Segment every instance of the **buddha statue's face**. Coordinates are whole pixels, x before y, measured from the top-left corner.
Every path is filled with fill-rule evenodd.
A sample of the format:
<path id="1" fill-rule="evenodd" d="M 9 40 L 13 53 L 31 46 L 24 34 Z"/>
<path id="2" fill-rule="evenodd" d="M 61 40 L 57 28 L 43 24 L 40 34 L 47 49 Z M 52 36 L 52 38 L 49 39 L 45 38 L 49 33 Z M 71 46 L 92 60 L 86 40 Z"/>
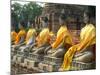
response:
<path id="1" fill-rule="evenodd" d="M 34 26 L 35 25 L 31 24 L 27 26 L 30 28 L 34 28 Z"/>
<path id="2" fill-rule="evenodd" d="M 64 24 L 64 22 L 60 17 L 59 19 L 59 24 L 62 25 Z"/>
<path id="3" fill-rule="evenodd" d="M 84 18 L 84 23 L 86 23 L 86 25 L 89 21 L 89 17 L 85 12 L 83 16 Z"/>
<path id="4" fill-rule="evenodd" d="M 20 23 L 19 25 L 19 29 L 23 29 L 23 27 Z"/>
<path id="5" fill-rule="evenodd" d="M 43 28 L 49 27 L 48 26 L 48 21 L 45 21 L 45 17 L 44 16 L 42 20 L 42 24 Z"/>
<path id="6" fill-rule="evenodd" d="M 42 24 L 43 28 L 49 27 L 48 26 L 48 22 L 46 22 L 42 21 Z"/>

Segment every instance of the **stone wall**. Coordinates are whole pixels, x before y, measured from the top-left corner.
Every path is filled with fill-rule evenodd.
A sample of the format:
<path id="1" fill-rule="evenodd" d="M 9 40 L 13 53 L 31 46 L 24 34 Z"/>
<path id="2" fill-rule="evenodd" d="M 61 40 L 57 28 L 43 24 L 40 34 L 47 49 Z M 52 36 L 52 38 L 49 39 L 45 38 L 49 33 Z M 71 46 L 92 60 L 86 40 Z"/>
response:
<path id="1" fill-rule="evenodd" d="M 81 26 L 83 22 L 83 18 L 82 15 L 83 17 L 83 12 L 86 7 L 87 9 L 87 6 L 74 5 L 64 4 L 58 4 L 50 3 L 46 3 L 42 13 L 42 16 L 47 16 L 49 19 L 49 25 L 50 29 L 54 31 L 54 32 L 58 32 L 56 31 L 58 30 L 60 26 L 59 25 L 59 17 L 63 9 L 64 9 L 65 12 L 67 17 L 67 27 L 72 30 L 80 30 L 81 28 Z"/>

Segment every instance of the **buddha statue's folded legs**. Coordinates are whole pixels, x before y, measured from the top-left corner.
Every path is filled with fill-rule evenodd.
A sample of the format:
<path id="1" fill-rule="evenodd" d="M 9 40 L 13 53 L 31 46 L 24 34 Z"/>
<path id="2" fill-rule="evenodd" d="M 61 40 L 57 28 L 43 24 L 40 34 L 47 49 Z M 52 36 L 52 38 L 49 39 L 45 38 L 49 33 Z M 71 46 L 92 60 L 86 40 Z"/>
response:
<path id="1" fill-rule="evenodd" d="M 76 54 L 73 59 L 73 60 L 81 62 L 88 63 L 93 61 L 93 56 L 94 56 L 92 52 L 90 51 L 84 51 L 86 52 Z"/>
<path id="2" fill-rule="evenodd" d="M 57 49 L 50 49 L 47 53 L 46 55 L 51 57 L 62 58 L 64 55 L 66 51 L 64 50 L 67 50 L 63 48 L 59 48 Z"/>
<path id="3" fill-rule="evenodd" d="M 49 47 L 45 49 L 45 53 L 46 55 L 58 58 L 60 58 L 64 57 L 64 55 L 66 51 L 67 49 L 68 51 L 68 48 L 72 45 L 68 45 L 68 43 L 66 47 L 61 45 L 60 47 L 54 49 L 51 47 Z"/>
<path id="4" fill-rule="evenodd" d="M 94 61 L 94 57 L 95 59 L 93 51 L 93 47 L 92 46 L 87 48 L 83 51 L 81 52 L 76 52 L 76 53 L 73 58 L 73 60 L 81 62 L 88 63 Z"/>
<path id="5" fill-rule="evenodd" d="M 34 54 L 44 54 L 44 50 L 50 45 L 48 44 L 46 44 L 40 47 L 33 48 L 32 50 Z"/>

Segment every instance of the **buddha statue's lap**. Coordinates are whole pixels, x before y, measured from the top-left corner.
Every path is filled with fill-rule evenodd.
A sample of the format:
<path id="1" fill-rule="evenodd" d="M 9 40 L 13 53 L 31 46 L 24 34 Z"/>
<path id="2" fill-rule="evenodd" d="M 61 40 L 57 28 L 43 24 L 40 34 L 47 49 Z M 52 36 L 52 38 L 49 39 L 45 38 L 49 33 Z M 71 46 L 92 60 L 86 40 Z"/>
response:
<path id="1" fill-rule="evenodd" d="M 39 47 L 36 47 L 32 49 L 33 53 L 38 54 L 44 54 L 44 50 L 50 45 L 47 43 Z"/>
<path id="2" fill-rule="evenodd" d="M 64 57 L 64 55 L 66 51 L 67 49 L 68 51 L 68 48 L 72 45 L 66 44 L 66 46 L 62 45 L 61 45 L 57 48 L 53 49 L 52 47 L 47 53 L 47 55 L 53 57 L 60 58 Z"/>
<path id="3" fill-rule="evenodd" d="M 86 63 L 93 62 L 95 57 L 94 56 L 93 50 L 93 46 L 91 46 L 87 48 L 82 52 L 77 53 L 77 51 L 73 58 L 73 60 Z"/>
<path id="4" fill-rule="evenodd" d="M 62 47 L 55 49 L 51 49 L 47 52 L 47 56 L 59 58 L 62 58 L 63 57 L 65 52 L 67 52 L 64 50 L 67 50 L 63 47 Z"/>

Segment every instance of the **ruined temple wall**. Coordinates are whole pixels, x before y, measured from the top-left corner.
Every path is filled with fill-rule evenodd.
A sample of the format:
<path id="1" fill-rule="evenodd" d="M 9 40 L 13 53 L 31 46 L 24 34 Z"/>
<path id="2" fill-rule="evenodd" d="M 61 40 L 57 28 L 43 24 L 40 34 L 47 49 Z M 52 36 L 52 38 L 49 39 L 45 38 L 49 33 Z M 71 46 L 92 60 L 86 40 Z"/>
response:
<path id="1" fill-rule="evenodd" d="M 81 28 L 81 26 L 83 22 L 83 18 L 82 15 L 83 17 L 83 12 L 84 8 L 87 8 L 84 6 L 80 6 L 76 5 L 72 6 L 74 5 L 60 4 L 47 3 L 47 5 L 46 3 L 42 13 L 43 16 L 47 16 L 49 19 L 49 26 L 52 31 L 57 32 L 57 31 L 59 28 L 60 27 L 59 22 L 59 17 L 63 9 L 64 9 L 65 13 L 67 17 L 67 25 L 68 29 L 73 30 L 80 30 Z"/>

